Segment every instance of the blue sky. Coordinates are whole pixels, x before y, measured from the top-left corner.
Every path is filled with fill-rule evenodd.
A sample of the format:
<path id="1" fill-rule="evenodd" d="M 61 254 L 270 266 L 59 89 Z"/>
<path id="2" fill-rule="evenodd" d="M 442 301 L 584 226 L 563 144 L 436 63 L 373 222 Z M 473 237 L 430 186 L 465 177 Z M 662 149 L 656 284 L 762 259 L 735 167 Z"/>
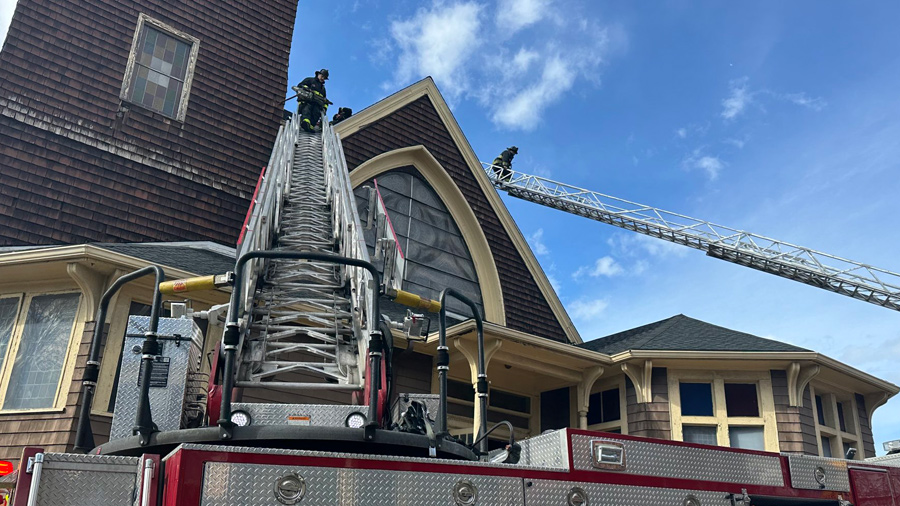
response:
<path id="1" fill-rule="evenodd" d="M 358 110 L 426 76 L 433 76 L 479 158 L 489 161 L 508 145 L 519 145 L 516 169 L 897 271 L 900 267 L 895 198 L 900 192 L 900 98 L 900 32 L 896 28 L 900 2 L 757 1 L 745 2 L 514 0 L 388 2 L 380 0 L 317 2 L 300 0 L 289 72 L 292 85 L 322 66 L 331 69 L 328 95 L 337 104 Z M 895 312 L 704 256 L 700 253 L 508 197 L 502 196 L 585 341 L 682 313 L 707 322 L 812 349 L 900 385 L 900 316 Z M 877 450 L 883 441 L 900 438 L 900 397 L 878 410 L 873 421 Z M 13 0 L 0 0 L 0 41 L 5 35 Z"/>
<path id="2" fill-rule="evenodd" d="M 356 111 L 427 75 L 433 76 L 479 158 L 489 160 L 511 143 L 521 147 L 514 164 L 518 170 L 790 242 L 899 272 L 895 198 L 900 190 L 900 102 L 898 98 L 900 33 L 896 28 L 900 4 L 887 2 L 859 4 L 807 1 L 738 2 L 521 0 L 393 2 L 359 0 L 332 4 L 300 1 L 289 78 L 293 84 L 320 67 L 330 68 L 329 98 Z M 583 338 L 587 340 L 682 313 L 707 322 L 812 349 L 900 385 L 900 316 L 895 312 L 704 256 L 700 253 L 505 196 L 504 201 L 554 284 Z M 900 399 L 894 399 L 875 413 L 874 430 L 877 450 L 885 440 L 900 438 Z"/>

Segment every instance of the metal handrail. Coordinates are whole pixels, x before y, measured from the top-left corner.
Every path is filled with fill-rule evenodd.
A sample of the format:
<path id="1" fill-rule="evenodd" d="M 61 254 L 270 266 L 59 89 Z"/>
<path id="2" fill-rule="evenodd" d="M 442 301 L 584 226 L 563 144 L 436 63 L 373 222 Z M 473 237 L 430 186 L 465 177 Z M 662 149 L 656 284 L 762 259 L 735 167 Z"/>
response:
<path id="1" fill-rule="evenodd" d="M 866 264 L 759 235 L 599 193 L 541 177 L 508 170 L 508 177 L 501 180 L 499 176 L 501 167 L 482 162 L 488 177 L 498 189 L 506 191 L 509 195 L 653 237 L 701 250 L 710 256 L 763 271 L 894 310 L 900 311 L 900 274 Z"/>

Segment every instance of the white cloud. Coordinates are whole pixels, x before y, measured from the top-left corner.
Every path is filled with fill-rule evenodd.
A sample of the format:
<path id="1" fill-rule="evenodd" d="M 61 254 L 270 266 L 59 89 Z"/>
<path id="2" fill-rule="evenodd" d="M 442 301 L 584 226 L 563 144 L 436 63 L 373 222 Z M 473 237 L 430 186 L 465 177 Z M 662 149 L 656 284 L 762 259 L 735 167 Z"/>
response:
<path id="1" fill-rule="evenodd" d="M 657 238 L 641 234 L 630 233 L 620 233 L 615 234 L 608 239 L 607 242 L 617 254 L 624 256 L 638 256 L 639 253 L 646 254 L 657 258 L 678 257 L 682 257 L 688 252 L 689 248 Z M 639 274 L 645 271 L 649 266 L 644 260 L 638 260 L 635 269 L 635 273 Z"/>
<path id="2" fill-rule="evenodd" d="M 526 238 L 529 244 L 536 255 L 540 256 L 544 256 L 549 254 L 549 250 L 543 242 L 542 240 L 543 234 L 543 230 L 544 229 L 540 228 L 531 235 Z"/>
<path id="3" fill-rule="evenodd" d="M 528 26 L 538 22 L 548 16 L 551 11 L 551 2 L 548 0 L 500 0 L 498 4 L 496 23 L 498 29 L 498 33 L 502 35 L 511 35 Z"/>
<path id="4" fill-rule="evenodd" d="M 723 141 L 725 143 L 736 147 L 739 149 L 743 149 L 747 141 L 747 137 L 741 139 L 733 138 L 728 138 Z"/>
<path id="5" fill-rule="evenodd" d="M 476 0 L 433 0 L 429 7 L 420 8 L 414 15 L 391 22 L 387 44 L 374 45 L 371 58 L 376 64 L 387 65 L 396 60 L 396 70 L 392 79 L 381 86 L 386 92 L 427 76 L 432 76 L 451 104 L 458 99 L 476 99 L 494 124 L 504 129 L 530 131 L 541 126 L 545 110 L 565 100 L 578 81 L 599 85 L 600 67 L 613 51 L 624 50 L 628 42 L 623 29 L 617 25 L 602 26 L 592 19 L 572 13 L 564 17 L 555 11 L 554 0 L 500 0 L 495 21 L 504 26 L 502 30 L 495 29 L 487 20 L 487 5 Z"/>
<path id="6" fill-rule="evenodd" d="M 820 111 L 826 107 L 827 103 L 820 97 L 812 98 L 801 92 L 802 93 L 791 93 L 782 95 L 779 97 L 790 102 L 810 109 L 816 111 Z"/>
<path id="7" fill-rule="evenodd" d="M 481 18 L 483 6 L 474 2 L 462 2 L 450 4 L 436 3 L 429 9 L 423 8 L 418 10 L 411 19 L 391 22 L 390 33 L 400 52 L 396 73 L 398 84 L 429 75 L 439 82 L 451 99 L 458 97 L 466 88 L 467 77 L 469 73 L 468 65 L 472 54 L 483 39 Z"/>
<path id="8" fill-rule="evenodd" d="M 578 300 L 569 305 L 568 308 L 574 318 L 582 320 L 587 320 L 596 318 L 602 314 L 609 305 L 608 299 L 595 299 L 593 300 Z"/>
<path id="9" fill-rule="evenodd" d="M 721 115 L 724 119 L 729 120 L 734 118 L 741 114 L 744 110 L 753 100 L 753 94 L 749 92 L 747 84 L 748 78 L 743 76 L 742 78 L 730 81 L 729 86 L 730 90 L 730 94 L 728 98 L 722 100 L 723 111 Z"/>
<path id="10" fill-rule="evenodd" d="M 703 149 L 699 148 L 683 160 L 682 166 L 688 169 L 699 169 L 705 171 L 709 180 L 712 181 L 718 178 L 720 171 L 725 167 L 725 163 L 717 157 L 708 155 L 702 153 Z"/>
<path id="11" fill-rule="evenodd" d="M 561 292 L 562 286 L 558 279 L 553 275 L 548 273 L 546 276 L 552 287 L 557 294 L 558 297 Z"/>
<path id="12" fill-rule="evenodd" d="M 2 47 L 8 32 L 9 27 L 17 4 L 17 0 L 0 0 L 0 47 Z"/>
<path id="13" fill-rule="evenodd" d="M 577 279 L 585 275 L 592 277 L 599 277 L 604 276 L 611 277 L 623 274 L 624 270 L 611 256 L 605 256 L 596 260 L 593 266 L 582 266 L 573 273 L 573 278 Z"/>
<path id="14" fill-rule="evenodd" d="M 683 127 L 676 130 L 676 134 L 679 138 L 683 139 L 687 137 L 687 129 Z"/>

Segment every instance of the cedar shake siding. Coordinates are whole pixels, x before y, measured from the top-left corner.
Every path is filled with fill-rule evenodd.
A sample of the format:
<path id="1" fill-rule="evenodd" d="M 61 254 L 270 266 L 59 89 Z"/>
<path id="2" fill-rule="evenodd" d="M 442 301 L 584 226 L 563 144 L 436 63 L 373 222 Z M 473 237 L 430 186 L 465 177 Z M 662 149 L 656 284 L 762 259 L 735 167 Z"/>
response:
<path id="1" fill-rule="evenodd" d="M 19 0 L 0 59 L 0 164 L 3 168 L 3 183 L 0 187 L 0 245 L 171 240 L 209 240 L 233 244 L 260 171 L 267 162 L 282 115 L 281 103 L 287 84 L 287 65 L 297 0 L 280 0 L 249 4 L 232 0 L 203 0 L 192 2 L 105 0 Z M 119 99 L 140 12 L 200 40 L 184 123 Z"/>
<path id="2" fill-rule="evenodd" d="M 864 396 L 855 393 L 855 398 L 857 406 L 858 416 L 863 447 L 864 452 L 863 457 L 865 458 L 876 457 L 876 452 L 873 434 L 871 428 L 871 424 L 868 418 L 865 400 Z"/>
<path id="3" fill-rule="evenodd" d="M 653 368 L 651 378 L 651 389 L 652 399 L 649 403 L 637 404 L 635 388 L 630 379 L 626 377 L 626 394 L 628 430 L 628 435 L 665 439 L 671 439 L 670 413 L 668 391 L 667 368 Z"/>
<path id="4" fill-rule="evenodd" d="M 499 219 L 494 212 L 429 98 L 424 96 L 400 109 L 364 127 L 342 140 L 346 160 L 351 171 L 366 161 L 380 154 L 409 146 L 423 145 L 449 174 L 464 196 L 478 219 L 494 256 L 502 288 L 508 328 L 562 342 L 568 342 L 565 333 Z"/>
<path id="5" fill-rule="evenodd" d="M 787 378 L 786 371 L 782 370 L 770 370 L 773 391 L 777 428 L 779 440 L 779 447 L 782 452 L 818 455 L 818 447 L 816 441 L 815 429 L 808 388 L 804 391 L 804 407 L 789 406 Z"/>

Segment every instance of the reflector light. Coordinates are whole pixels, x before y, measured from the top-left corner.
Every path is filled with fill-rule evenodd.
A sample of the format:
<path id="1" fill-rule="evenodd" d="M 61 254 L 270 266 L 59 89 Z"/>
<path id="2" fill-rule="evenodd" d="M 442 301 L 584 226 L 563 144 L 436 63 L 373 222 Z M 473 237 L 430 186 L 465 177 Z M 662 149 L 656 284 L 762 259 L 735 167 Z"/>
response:
<path id="1" fill-rule="evenodd" d="M 352 428 L 362 428 L 366 423 L 367 420 L 364 414 L 357 412 L 349 414 L 345 422 L 345 426 Z"/>
<path id="2" fill-rule="evenodd" d="M 900 440 L 891 440 L 893 441 L 884 442 L 883 445 L 884 450 L 889 452 L 892 451 L 900 450 Z"/>
<path id="3" fill-rule="evenodd" d="M 242 411 L 234 411 L 231 415 L 230 421 L 238 426 L 242 427 L 249 426 L 252 421 L 250 416 L 248 412 Z"/>
<path id="4" fill-rule="evenodd" d="M 14 469 L 12 462 L 0 460 L 0 476 L 5 476 L 13 473 Z"/>

